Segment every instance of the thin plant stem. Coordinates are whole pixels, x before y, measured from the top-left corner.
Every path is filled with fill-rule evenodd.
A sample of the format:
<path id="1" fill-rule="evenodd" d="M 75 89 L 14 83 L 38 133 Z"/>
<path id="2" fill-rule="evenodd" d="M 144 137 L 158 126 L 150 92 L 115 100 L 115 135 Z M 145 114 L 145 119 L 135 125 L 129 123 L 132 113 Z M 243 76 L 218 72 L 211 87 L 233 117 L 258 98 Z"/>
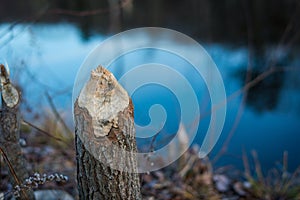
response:
<path id="1" fill-rule="evenodd" d="M 250 153 L 252 153 L 252 155 L 255 165 L 255 169 L 258 179 L 261 183 L 264 183 L 265 179 L 264 181 L 264 178 L 261 167 L 257 154 L 258 153 L 254 150 Z"/>
<path id="2" fill-rule="evenodd" d="M 48 93 L 47 92 L 45 93 L 49 104 L 50 104 L 51 109 L 56 118 L 60 122 L 63 127 L 67 132 L 70 135 L 72 135 L 72 131 L 70 129 L 66 124 L 65 121 L 64 121 L 59 113 L 56 108 L 53 101 L 52 100 L 52 99 Z"/>
<path id="3" fill-rule="evenodd" d="M 9 159 L 6 154 L 0 146 L 0 151 L 9 169 L 11 174 L 12 174 L 13 178 L 17 184 L 18 185 L 20 186 L 21 184 L 21 182 L 17 176 L 15 171 L 10 161 L 9 160 Z M 22 191 L 24 197 L 29 200 L 28 196 L 27 195 L 24 190 L 21 190 L 21 193 Z"/>
<path id="4" fill-rule="evenodd" d="M 23 124 L 27 125 L 35 129 L 41 133 L 42 133 L 60 142 L 62 142 L 67 145 L 70 146 L 70 144 L 62 139 L 58 137 L 54 136 L 51 134 L 45 131 L 33 124 L 23 119 L 23 121 L 22 119 Z"/>

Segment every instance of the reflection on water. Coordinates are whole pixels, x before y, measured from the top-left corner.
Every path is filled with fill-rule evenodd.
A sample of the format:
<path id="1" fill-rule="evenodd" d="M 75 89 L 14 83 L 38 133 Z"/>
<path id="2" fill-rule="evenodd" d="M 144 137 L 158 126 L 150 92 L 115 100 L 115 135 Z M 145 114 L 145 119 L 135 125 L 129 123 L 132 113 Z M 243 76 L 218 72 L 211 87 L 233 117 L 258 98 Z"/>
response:
<path id="1" fill-rule="evenodd" d="M 294 168 L 300 164 L 298 159 L 300 138 L 299 132 L 300 128 L 300 100 L 300 72 L 292 68 L 300 65 L 300 59 L 293 56 L 298 52 L 292 52 L 282 57 L 278 56 L 274 62 L 268 61 L 267 56 L 254 56 L 250 72 L 248 68 L 248 50 L 244 47 L 237 47 L 233 48 L 222 44 L 205 44 L 204 46 L 217 65 L 223 77 L 228 98 L 228 108 L 226 122 L 220 140 L 211 155 L 218 152 L 233 125 L 242 99 L 242 95 L 234 95 L 243 87 L 246 74 L 251 74 L 249 81 L 257 80 L 260 75 L 269 69 L 266 64 L 271 63 L 282 70 L 272 73 L 256 83 L 249 89 L 243 114 L 230 144 L 228 151 L 231 156 L 226 155 L 219 162 L 223 164 L 229 163 L 241 166 L 241 154 L 243 147 L 247 150 L 256 149 L 261 157 L 262 164 L 268 168 L 273 166 L 274 162 L 280 160 L 284 150 L 289 151 L 290 167 Z M 82 41 L 80 30 L 69 24 L 28 26 L 24 24 L 9 29 L 10 24 L 3 24 L 0 26 L 1 40 L 0 55 L 6 59 L 10 66 L 13 80 L 23 87 L 24 108 L 31 107 L 32 110 L 38 110 L 48 106 L 44 96 L 46 91 L 51 95 L 59 110 L 65 113 L 66 118 L 71 125 L 71 92 L 76 73 L 84 59 L 91 50 L 105 38 L 101 35 L 97 35 L 86 41 Z M 168 117 L 165 125 L 160 134 L 160 140 L 164 143 L 169 141 L 178 128 L 178 123 L 179 108 L 175 98 L 164 88 L 153 88 L 145 86 L 134 93 L 133 100 L 135 107 L 135 119 L 138 124 L 145 125 L 149 123 L 148 111 L 150 106 L 156 103 L 162 104 L 166 110 Z M 188 79 L 196 92 L 200 103 L 201 115 L 201 121 L 197 136 L 194 142 L 200 144 L 207 129 L 210 117 L 210 104 L 209 95 L 202 79 L 194 76 L 194 72 L 188 67 L 182 67 L 182 72 Z M 163 56 L 169 66 L 186 66 L 187 64 L 166 54 L 155 54 L 155 52 L 140 52 L 128 54 L 114 63 L 116 65 L 135 65 L 140 62 L 154 62 L 159 56 Z M 189 47 L 173 42 L 180 48 L 193 52 Z M 116 75 L 117 79 L 122 75 L 122 71 L 117 71 Z M 158 148 L 162 143 L 157 143 Z"/>
<path id="2" fill-rule="evenodd" d="M 0 2 L 0 17 L 1 21 L 37 20 L 41 22 L 58 21 L 69 21 L 74 23 L 80 28 L 82 39 L 89 39 L 94 33 L 109 33 L 139 27 L 150 26 L 165 27 L 181 31 L 187 34 L 204 41 L 239 43 L 245 44 L 248 40 L 248 34 L 250 28 L 252 42 L 256 45 L 268 44 L 280 41 L 283 35 L 286 43 L 292 41 L 299 44 L 300 41 L 295 38 L 299 30 L 299 20 L 300 16 L 298 0 L 266 0 L 262 1 L 256 0 L 232 0 L 228 1 L 210 0 L 190 0 L 186 1 L 178 0 L 121 0 L 118 5 L 113 5 L 117 1 L 97 0 L 75 0 L 53 1 L 41 1 L 35 0 L 24 2 L 21 0 L 9 1 L 5 0 Z M 113 9 L 113 14 L 110 14 L 110 9 Z M 116 6 L 115 10 L 111 7 Z"/>

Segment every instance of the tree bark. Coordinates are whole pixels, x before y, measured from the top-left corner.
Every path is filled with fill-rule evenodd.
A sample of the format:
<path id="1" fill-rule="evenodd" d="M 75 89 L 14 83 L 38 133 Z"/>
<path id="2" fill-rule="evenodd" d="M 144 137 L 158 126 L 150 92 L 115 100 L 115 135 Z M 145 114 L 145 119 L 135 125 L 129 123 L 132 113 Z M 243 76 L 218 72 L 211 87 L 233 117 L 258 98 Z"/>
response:
<path id="1" fill-rule="evenodd" d="M 118 200 L 125 199 L 141 199 L 140 185 L 135 154 L 137 150 L 136 146 L 133 113 L 133 105 L 127 93 L 118 83 L 112 74 L 100 66 L 92 71 L 90 79 L 85 85 L 75 103 L 74 107 L 76 138 L 75 136 L 76 146 L 77 172 L 77 176 L 79 195 L 79 199 L 97 199 L 101 200 L 114 199 Z"/>
<path id="2" fill-rule="evenodd" d="M 12 165 L 13 171 L 10 170 L 10 175 L 13 186 L 21 186 L 25 179 L 29 177 L 27 170 L 27 164 L 25 159 L 22 153 L 21 148 L 19 144 L 20 134 L 20 115 L 18 105 L 12 108 L 8 107 L 2 99 L 2 109 L 0 115 L 0 146 L 3 151 L 8 159 L 10 163 L 6 163 Z M 16 198 L 18 199 L 30 200 L 35 198 L 32 190 L 20 190 L 20 197 Z"/>

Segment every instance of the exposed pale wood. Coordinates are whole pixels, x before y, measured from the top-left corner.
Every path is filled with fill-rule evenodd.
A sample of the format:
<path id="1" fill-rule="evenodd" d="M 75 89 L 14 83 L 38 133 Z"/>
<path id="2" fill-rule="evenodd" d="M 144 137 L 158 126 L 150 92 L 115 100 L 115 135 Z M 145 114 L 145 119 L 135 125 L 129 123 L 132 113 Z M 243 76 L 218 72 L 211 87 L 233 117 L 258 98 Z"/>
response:
<path id="1" fill-rule="evenodd" d="M 118 200 L 125 199 L 141 199 L 139 177 L 137 173 L 137 164 L 135 156 L 136 148 L 133 114 L 133 105 L 126 91 L 120 86 L 111 73 L 104 68 L 99 66 L 98 68 L 92 71 L 90 79 L 84 87 L 75 103 L 74 108 L 76 132 L 76 147 L 77 169 L 77 175 L 79 194 L 80 199 L 114 199 Z"/>

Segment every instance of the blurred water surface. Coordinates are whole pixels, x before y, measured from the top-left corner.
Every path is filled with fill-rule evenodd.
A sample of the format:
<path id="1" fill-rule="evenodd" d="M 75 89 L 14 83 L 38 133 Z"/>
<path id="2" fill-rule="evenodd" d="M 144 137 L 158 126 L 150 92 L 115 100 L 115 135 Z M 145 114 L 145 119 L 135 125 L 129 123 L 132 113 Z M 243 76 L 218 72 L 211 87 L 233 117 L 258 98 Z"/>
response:
<path id="1" fill-rule="evenodd" d="M 243 148 L 248 152 L 253 149 L 257 151 L 264 168 L 271 168 L 275 162 L 281 160 L 283 151 L 287 150 L 289 154 L 289 169 L 295 169 L 300 163 L 299 157 L 300 151 L 299 147 L 300 141 L 300 71 L 299 49 L 295 48 L 291 51 L 287 51 L 284 46 L 270 45 L 265 49 L 257 51 L 249 52 L 248 47 L 243 45 L 233 45 L 222 43 L 203 43 L 204 47 L 216 64 L 223 78 L 228 98 L 226 122 L 220 139 L 210 156 L 212 158 L 220 150 L 229 134 L 235 132 L 229 144 L 227 153 L 218 161 L 218 165 L 232 164 L 241 169 L 242 165 L 241 157 Z M 49 24 L 21 24 L 1 23 L 0 28 L 0 56 L 5 58 L 10 68 L 12 80 L 22 88 L 24 117 L 33 117 L 25 111 L 45 113 L 49 106 L 45 93 L 49 94 L 69 125 L 72 126 L 72 102 L 71 98 L 73 86 L 77 71 L 84 59 L 93 48 L 109 36 L 102 34 L 95 34 L 87 39 L 82 39 L 82 32 L 76 26 L 69 23 Z M 170 54 L 151 50 L 144 50 L 137 52 L 131 52 L 121 57 L 113 63 L 111 68 L 117 78 L 121 77 L 128 68 L 140 64 L 164 60 L 166 65 L 173 67 L 187 78 L 196 92 L 201 112 L 201 118 L 197 136 L 193 142 L 201 145 L 210 120 L 210 101 L 208 91 L 201 77 L 196 76 L 189 63 Z M 165 108 L 167 115 L 166 125 L 162 128 L 159 138 L 155 143 L 157 149 L 168 142 L 177 131 L 180 112 L 179 104 L 175 97 L 168 89 L 163 87 L 146 85 L 135 92 L 132 97 L 135 108 L 135 122 L 142 126 L 147 125 L 150 119 L 148 115 L 149 109 L 153 104 L 160 104 Z M 269 69 L 270 63 L 281 70 L 268 76 L 261 81 L 253 85 L 248 91 L 244 106 L 240 107 L 244 93 L 237 93 L 245 84 L 245 79 L 250 62 L 252 80 Z M 193 54 L 193 50 L 187 46 L 174 41 L 173 45 Z M 236 122 L 239 111 L 241 113 L 240 120 Z M 151 138 L 140 144 L 150 143 Z M 128 38 L 129 42 L 136 38 Z M 172 78 L 166 74 L 165 78 Z M 237 122 L 236 129 L 232 130 Z M 143 39 L 147 40 L 146 34 Z"/>

